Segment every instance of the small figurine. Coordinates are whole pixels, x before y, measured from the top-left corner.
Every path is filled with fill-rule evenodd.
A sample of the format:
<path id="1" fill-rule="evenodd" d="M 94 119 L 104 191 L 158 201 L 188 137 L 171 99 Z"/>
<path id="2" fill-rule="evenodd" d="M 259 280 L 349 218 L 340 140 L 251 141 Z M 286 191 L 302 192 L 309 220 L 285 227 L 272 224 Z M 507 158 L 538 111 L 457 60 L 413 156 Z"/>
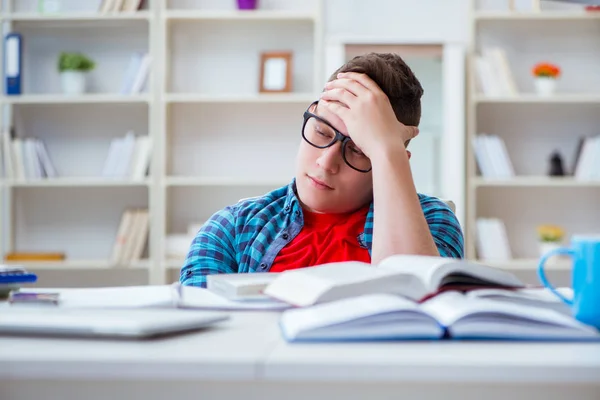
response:
<path id="1" fill-rule="evenodd" d="M 551 176 L 564 176 L 565 174 L 562 157 L 560 155 L 556 150 L 555 152 L 553 152 L 550 159 L 550 163 L 549 174 Z"/>

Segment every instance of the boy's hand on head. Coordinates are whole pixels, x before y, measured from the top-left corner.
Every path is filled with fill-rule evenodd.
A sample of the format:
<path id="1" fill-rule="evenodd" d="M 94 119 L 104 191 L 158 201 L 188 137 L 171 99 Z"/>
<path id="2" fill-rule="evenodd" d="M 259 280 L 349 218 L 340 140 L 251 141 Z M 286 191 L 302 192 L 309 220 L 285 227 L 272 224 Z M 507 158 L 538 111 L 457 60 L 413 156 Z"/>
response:
<path id="1" fill-rule="evenodd" d="M 344 123 L 352 140 L 368 157 L 372 158 L 377 152 L 390 147 L 404 148 L 404 143 L 418 135 L 418 128 L 413 126 L 406 126 L 397 120 L 388 98 L 376 83 L 366 74 L 351 72 L 337 74 L 337 79 L 327 83 L 319 103 L 338 116 Z"/>

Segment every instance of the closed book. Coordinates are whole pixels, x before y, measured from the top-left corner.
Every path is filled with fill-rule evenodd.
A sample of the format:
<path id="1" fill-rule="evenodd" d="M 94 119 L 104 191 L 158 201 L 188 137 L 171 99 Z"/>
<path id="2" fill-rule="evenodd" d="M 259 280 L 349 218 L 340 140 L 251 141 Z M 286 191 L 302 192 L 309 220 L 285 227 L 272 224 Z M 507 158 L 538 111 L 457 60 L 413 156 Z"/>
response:
<path id="1" fill-rule="evenodd" d="M 5 260 L 10 261 L 61 261 L 65 259 L 65 253 L 55 252 L 10 252 L 5 255 Z"/>
<path id="2" fill-rule="evenodd" d="M 207 276 L 207 289 L 226 298 L 234 300 L 270 299 L 263 292 L 266 287 L 276 278 L 277 274 L 271 273 L 254 273 L 250 274 L 216 274 Z"/>

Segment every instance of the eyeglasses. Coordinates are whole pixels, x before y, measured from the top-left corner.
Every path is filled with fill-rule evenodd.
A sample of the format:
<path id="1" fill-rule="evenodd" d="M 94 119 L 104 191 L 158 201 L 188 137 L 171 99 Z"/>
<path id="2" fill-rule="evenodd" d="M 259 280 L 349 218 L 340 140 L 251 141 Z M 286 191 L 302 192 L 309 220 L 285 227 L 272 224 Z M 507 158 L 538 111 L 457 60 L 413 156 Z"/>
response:
<path id="1" fill-rule="evenodd" d="M 302 130 L 302 136 L 306 142 L 316 148 L 323 149 L 333 146 L 338 141 L 342 142 L 342 157 L 347 165 L 358 172 L 365 173 L 369 172 L 372 168 L 370 159 L 356 146 L 349 136 L 344 135 L 331 126 L 329 122 L 309 111 L 311 107 L 318 102 L 313 102 L 305 112 Z"/>

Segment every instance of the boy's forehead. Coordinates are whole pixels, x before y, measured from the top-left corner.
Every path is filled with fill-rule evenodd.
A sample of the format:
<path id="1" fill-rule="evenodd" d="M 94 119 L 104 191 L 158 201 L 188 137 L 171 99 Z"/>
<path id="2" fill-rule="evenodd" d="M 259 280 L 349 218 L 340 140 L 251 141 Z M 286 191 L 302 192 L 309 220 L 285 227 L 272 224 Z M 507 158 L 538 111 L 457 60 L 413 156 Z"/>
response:
<path id="1" fill-rule="evenodd" d="M 347 135 L 347 129 L 343 121 L 335 114 L 331 112 L 326 108 L 317 104 L 316 108 L 313 113 L 324 119 L 342 134 Z"/>

